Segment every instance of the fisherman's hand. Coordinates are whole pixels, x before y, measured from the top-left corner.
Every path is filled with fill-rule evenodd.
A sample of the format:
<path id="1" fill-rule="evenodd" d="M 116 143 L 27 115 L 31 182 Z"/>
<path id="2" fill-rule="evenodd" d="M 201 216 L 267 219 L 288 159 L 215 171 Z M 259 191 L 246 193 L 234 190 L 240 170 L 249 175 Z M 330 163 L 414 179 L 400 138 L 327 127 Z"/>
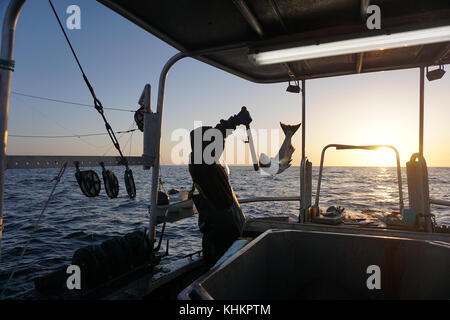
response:
<path id="1" fill-rule="evenodd" d="M 247 128 L 249 125 L 252 121 L 252 119 L 246 107 L 244 105 L 241 110 L 236 116 L 236 119 L 238 123 L 246 126 Z"/>

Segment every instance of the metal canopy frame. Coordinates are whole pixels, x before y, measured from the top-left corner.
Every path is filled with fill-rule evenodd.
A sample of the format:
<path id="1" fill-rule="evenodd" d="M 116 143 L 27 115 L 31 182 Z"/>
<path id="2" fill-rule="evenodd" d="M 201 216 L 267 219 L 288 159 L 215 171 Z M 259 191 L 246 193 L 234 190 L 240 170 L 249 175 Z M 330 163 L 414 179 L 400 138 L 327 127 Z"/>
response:
<path id="1" fill-rule="evenodd" d="M 157 197 L 159 189 L 160 154 L 161 136 L 162 124 L 164 105 L 164 101 L 166 78 L 168 73 L 173 65 L 177 62 L 185 57 L 185 53 L 177 53 L 167 61 L 162 70 L 159 78 L 158 95 L 157 105 L 158 129 L 159 136 L 156 139 L 156 156 L 154 162 L 152 176 L 152 185 L 150 205 L 150 222 L 149 220 L 150 240 L 154 243 L 156 239 L 157 211 Z"/>
<path id="2" fill-rule="evenodd" d="M 369 30 L 366 26 L 368 0 L 343 0 L 339 1 L 327 0 L 318 3 L 313 0 L 292 1 L 276 0 L 234 0 L 230 1 L 214 0 L 203 2 L 192 0 L 168 0 L 163 2 L 145 2 L 137 0 L 96 0 L 120 15 L 177 49 L 193 58 L 253 82 L 262 83 L 286 82 L 293 79 L 300 80 L 369 72 L 403 69 L 450 62 L 448 43 L 441 43 L 386 50 L 380 55 L 377 51 L 344 55 L 334 58 L 324 58 L 276 64 L 271 66 L 255 67 L 248 60 L 247 56 L 250 51 L 275 49 L 380 35 L 386 33 L 394 33 L 447 25 L 450 18 L 450 7 L 445 0 L 420 0 L 401 8 L 391 1 L 381 0 L 376 2 L 382 9 L 382 30 Z"/>

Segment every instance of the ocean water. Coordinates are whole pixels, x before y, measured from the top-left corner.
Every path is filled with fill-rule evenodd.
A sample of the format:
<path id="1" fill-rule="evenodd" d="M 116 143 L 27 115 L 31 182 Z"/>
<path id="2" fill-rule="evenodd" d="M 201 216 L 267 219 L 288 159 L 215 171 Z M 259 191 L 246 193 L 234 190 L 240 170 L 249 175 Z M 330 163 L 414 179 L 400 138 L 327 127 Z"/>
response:
<path id="1" fill-rule="evenodd" d="M 151 185 L 151 171 L 145 171 L 138 167 L 133 167 L 137 190 L 137 199 L 128 199 L 123 180 L 123 168 L 112 168 L 118 177 L 121 187 L 118 199 L 108 199 L 103 188 L 98 198 L 87 198 L 82 195 L 74 176 L 74 168 L 67 169 L 35 233 L 24 257 L 1 299 L 30 299 L 39 298 L 34 289 L 33 279 L 40 275 L 46 274 L 70 262 L 73 254 L 78 248 L 93 244 L 97 244 L 114 236 L 123 235 L 136 229 L 142 229 L 148 225 L 148 207 Z M 54 183 L 52 179 L 57 175 L 59 169 L 36 169 L 32 170 L 10 170 L 6 172 L 5 187 L 4 227 L 2 247 L 2 259 L 0 263 L 0 292 L 2 291 L 13 268 L 17 262 L 24 246 L 33 230 L 33 226 L 41 211 Z M 321 190 L 320 207 L 325 208 L 331 205 L 345 206 L 347 212 L 360 212 L 370 210 L 378 210 L 382 212 L 398 211 L 398 193 L 396 172 L 395 168 L 325 167 Z M 231 167 L 230 179 L 238 199 L 259 196 L 295 196 L 299 194 L 299 167 L 292 167 L 277 176 L 263 176 L 254 172 L 252 167 Z M 163 259 L 162 265 L 201 249 L 201 234 L 198 229 L 196 215 L 166 226 L 166 238 L 170 240 L 170 256 Z M 264 203 L 243 204 L 242 209 L 248 218 L 282 215 L 298 219 L 299 204 L 295 202 L 262 202 Z M 450 196 L 450 168 L 429 168 L 430 196 L 434 198 L 448 200 Z M 187 167 L 163 166 L 161 170 L 164 185 L 167 189 L 175 188 L 181 191 L 190 190 L 191 182 Z M 438 224 L 450 225 L 450 207 L 432 206 Z M 406 207 L 408 202 L 405 170 L 403 169 L 403 191 Z M 315 196 L 318 168 L 313 167 L 313 197 Z M 100 168 L 93 168 L 101 175 Z"/>

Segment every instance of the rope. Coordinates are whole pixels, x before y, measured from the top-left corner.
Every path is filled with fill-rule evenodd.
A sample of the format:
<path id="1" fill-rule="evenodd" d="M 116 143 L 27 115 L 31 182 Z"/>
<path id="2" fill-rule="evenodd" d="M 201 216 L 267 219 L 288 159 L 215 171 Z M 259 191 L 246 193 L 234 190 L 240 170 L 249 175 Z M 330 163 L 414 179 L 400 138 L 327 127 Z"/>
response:
<path id="1" fill-rule="evenodd" d="M 101 116 L 104 122 L 107 131 L 113 144 L 119 153 L 121 158 L 122 162 L 128 170 L 128 165 L 127 160 L 124 156 L 121 150 L 119 142 L 116 137 L 115 134 L 107 120 L 104 114 L 104 109 L 100 100 L 97 98 L 93 88 L 90 83 L 85 73 L 70 41 L 58 15 L 55 9 L 51 0 L 49 0 L 49 3 L 62 32 L 63 32 L 65 38 L 68 44 L 75 59 L 82 74 L 84 80 L 89 90 L 94 101 L 94 106 L 95 108 Z"/>
<path id="2" fill-rule="evenodd" d="M 51 199 L 52 198 L 57 186 L 61 179 L 64 173 L 67 166 L 67 162 L 65 162 L 61 168 L 57 176 L 53 179 L 55 182 L 52 189 L 50 194 L 36 222 L 35 223 L 32 231 L 29 238 L 24 247 L 17 263 L 14 267 L 6 284 L 4 287 L 0 296 L 3 296 L 18 267 L 20 264 L 33 237 L 38 227 L 40 221 L 43 215 L 46 210 Z"/>
<path id="3" fill-rule="evenodd" d="M 133 131 L 130 135 L 123 147 L 124 150 L 126 150 L 129 145 L 129 149 L 128 156 L 131 156 L 131 152 L 132 140 L 134 132 L 138 130 L 139 129 L 134 128 L 135 126 L 134 122 L 132 125 Z"/>
<path id="4" fill-rule="evenodd" d="M 77 138 L 84 137 L 99 136 L 103 136 L 108 134 L 106 133 L 94 133 L 90 134 L 70 135 L 44 136 L 46 135 L 40 136 L 16 135 L 12 134 L 7 136 L 9 137 L 20 138 Z M 133 129 L 131 130 L 117 131 L 116 134 L 121 134 L 132 133 L 138 129 Z"/>
<path id="5" fill-rule="evenodd" d="M 133 136 L 134 132 L 132 132 L 130 138 L 130 144 L 129 155 L 130 157 L 132 152 L 132 148 Z"/>
<path id="6" fill-rule="evenodd" d="M 10 92 L 15 95 L 20 96 L 36 99 L 48 101 L 61 103 L 71 105 L 87 107 L 91 107 L 89 108 L 95 107 L 94 105 L 86 104 L 64 100 L 55 99 L 51 98 L 44 97 L 32 95 L 27 94 L 14 91 Z M 105 110 L 109 110 L 127 112 L 132 112 L 134 113 L 136 111 L 119 108 L 105 107 L 104 108 Z"/>

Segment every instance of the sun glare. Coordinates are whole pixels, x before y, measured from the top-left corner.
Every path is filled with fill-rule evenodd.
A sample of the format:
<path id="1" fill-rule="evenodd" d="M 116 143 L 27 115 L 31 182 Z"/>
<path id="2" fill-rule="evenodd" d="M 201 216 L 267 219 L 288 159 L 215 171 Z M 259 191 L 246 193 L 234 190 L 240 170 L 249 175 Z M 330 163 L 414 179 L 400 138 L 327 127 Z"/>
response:
<path id="1" fill-rule="evenodd" d="M 388 148 L 382 148 L 380 149 L 372 152 L 374 153 L 373 158 L 376 165 L 381 167 L 388 166 L 395 166 L 396 164 L 395 155 L 394 151 Z"/>

